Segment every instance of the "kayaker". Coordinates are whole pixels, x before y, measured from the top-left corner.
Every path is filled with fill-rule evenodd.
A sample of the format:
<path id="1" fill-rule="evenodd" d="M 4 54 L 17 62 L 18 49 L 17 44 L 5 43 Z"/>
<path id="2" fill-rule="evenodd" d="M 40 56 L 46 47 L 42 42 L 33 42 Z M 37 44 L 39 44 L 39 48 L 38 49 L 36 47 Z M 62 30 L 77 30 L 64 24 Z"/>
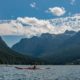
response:
<path id="1" fill-rule="evenodd" d="M 33 69 L 36 69 L 36 65 L 35 66 L 34 64 Z"/>

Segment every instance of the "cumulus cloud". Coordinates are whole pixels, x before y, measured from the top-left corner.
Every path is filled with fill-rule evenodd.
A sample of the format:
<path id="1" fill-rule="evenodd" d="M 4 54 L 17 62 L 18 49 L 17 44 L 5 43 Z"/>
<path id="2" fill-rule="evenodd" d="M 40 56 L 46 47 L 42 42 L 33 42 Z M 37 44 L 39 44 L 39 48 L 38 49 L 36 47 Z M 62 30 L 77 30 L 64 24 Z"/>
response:
<path id="1" fill-rule="evenodd" d="M 51 9 L 50 7 L 48 11 L 52 13 L 53 15 L 57 16 L 61 16 L 65 14 L 66 10 L 62 7 L 52 7 Z"/>
<path id="2" fill-rule="evenodd" d="M 36 8 L 36 3 L 34 2 L 29 5 L 33 8 Z"/>
<path id="3" fill-rule="evenodd" d="M 34 17 L 23 17 L 25 18 L 20 17 L 15 20 L 11 20 L 7 21 L 9 20 L 4 21 L 0 21 L 0 35 L 17 35 L 17 36 L 21 35 L 29 37 L 36 36 L 38 36 L 42 34 L 43 33 L 58 34 L 63 33 L 67 30 L 79 31 L 80 29 L 80 15 L 78 14 L 79 15 L 75 15 L 72 17 L 59 18 L 55 19 L 46 20 L 38 19 Z"/>

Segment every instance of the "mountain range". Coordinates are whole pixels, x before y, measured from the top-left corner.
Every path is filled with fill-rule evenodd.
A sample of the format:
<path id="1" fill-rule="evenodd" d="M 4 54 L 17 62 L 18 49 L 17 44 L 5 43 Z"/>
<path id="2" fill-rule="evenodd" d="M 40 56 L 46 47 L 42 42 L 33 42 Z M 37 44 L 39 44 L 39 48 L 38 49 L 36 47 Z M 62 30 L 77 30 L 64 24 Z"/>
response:
<path id="1" fill-rule="evenodd" d="M 68 31 L 65 31 L 65 33 L 59 34 L 58 35 L 46 33 L 41 35 L 42 36 L 35 36 L 31 38 L 25 38 L 20 40 L 20 42 L 19 42 L 14 45 L 13 45 L 12 49 L 22 54 L 24 53 L 24 54 L 32 56 L 35 56 L 46 61 L 48 64 L 65 64 L 70 63 L 75 60 L 80 59 L 80 31 L 78 32 L 70 31 L 66 30 Z"/>
<path id="2" fill-rule="evenodd" d="M 34 36 L 31 38 L 25 38 L 21 39 L 18 43 L 14 44 L 12 48 L 9 48 L 6 43 L 5 43 L 1 37 L 0 38 L 0 64 L 34 64 L 36 62 L 37 64 L 41 63 L 42 64 L 69 64 L 73 63 L 75 64 L 79 64 L 80 56 L 80 31 L 78 32 L 70 31 L 66 30 L 68 31 L 65 31 L 65 33 L 59 34 L 55 35 L 57 34 L 52 34 L 46 33 L 39 36 Z"/>

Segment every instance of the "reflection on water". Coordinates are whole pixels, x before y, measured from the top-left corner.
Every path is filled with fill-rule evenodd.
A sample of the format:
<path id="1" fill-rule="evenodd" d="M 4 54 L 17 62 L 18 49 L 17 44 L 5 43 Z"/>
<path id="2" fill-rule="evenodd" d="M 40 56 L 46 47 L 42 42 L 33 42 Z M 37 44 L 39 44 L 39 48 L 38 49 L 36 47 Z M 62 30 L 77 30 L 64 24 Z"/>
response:
<path id="1" fill-rule="evenodd" d="M 27 69 L 28 70 L 22 69 L 23 70 L 20 69 L 16 69 L 15 67 L 16 65 L 13 66 L 9 65 L 10 66 L 1 65 L 0 68 L 0 80 L 80 80 L 80 66 L 37 66 L 41 69 L 37 70 L 29 70 Z M 27 67 L 25 66 L 18 66 L 21 67 Z"/>

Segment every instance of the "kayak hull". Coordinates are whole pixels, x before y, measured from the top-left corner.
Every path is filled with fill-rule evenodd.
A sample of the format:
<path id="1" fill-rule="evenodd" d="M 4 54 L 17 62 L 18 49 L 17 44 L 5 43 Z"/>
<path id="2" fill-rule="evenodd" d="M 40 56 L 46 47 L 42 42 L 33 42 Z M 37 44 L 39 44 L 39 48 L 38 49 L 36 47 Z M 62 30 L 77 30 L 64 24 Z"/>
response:
<path id="1" fill-rule="evenodd" d="M 17 69 L 21 69 L 21 70 L 25 69 L 30 70 L 40 70 L 40 68 L 36 68 L 36 69 L 29 67 L 27 68 L 15 67 Z"/>

